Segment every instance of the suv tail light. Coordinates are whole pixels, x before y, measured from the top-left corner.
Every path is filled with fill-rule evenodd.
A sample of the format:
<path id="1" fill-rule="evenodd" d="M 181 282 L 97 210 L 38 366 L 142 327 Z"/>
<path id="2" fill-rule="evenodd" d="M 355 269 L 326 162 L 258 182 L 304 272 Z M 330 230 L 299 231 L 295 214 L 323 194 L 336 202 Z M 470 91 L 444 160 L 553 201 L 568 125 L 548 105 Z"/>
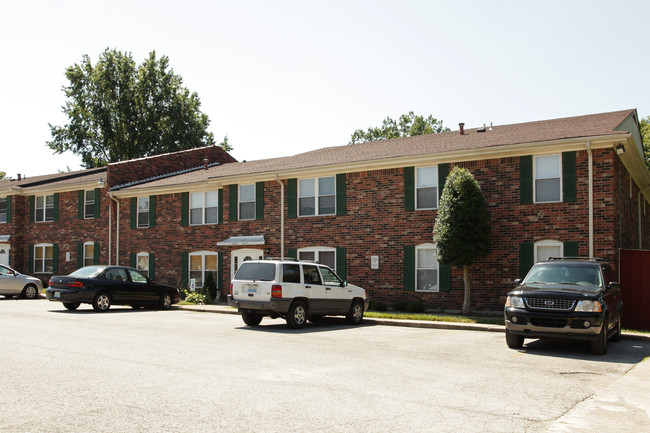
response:
<path id="1" fill-rule="evenodd" d="M 231 282 L 230 286 L 230 290 L 229 294 L 232 295 L 233 295 L 233 283 Z"/>
<path id="2" fill-rule="evenodd" d="M 272 285 L 271 292 L 271 297 L 274 298 L 282 298 L 282 285 Z"/>

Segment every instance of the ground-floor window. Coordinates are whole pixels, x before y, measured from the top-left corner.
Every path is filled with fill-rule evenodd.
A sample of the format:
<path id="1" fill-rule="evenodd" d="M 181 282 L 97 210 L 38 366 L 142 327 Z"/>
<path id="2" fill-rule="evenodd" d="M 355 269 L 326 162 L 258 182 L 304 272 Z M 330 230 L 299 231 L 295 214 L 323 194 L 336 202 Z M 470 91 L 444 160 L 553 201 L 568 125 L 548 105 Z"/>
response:
<path id="1" fill-rule="evenodd" d="M 552 240 L 543 240 L 535 243 L 534 248 L 534 260 L 535 262 L 547 260 L 551 257 L 563 257 L 563 246 L 564 246 L 563 242 Z"/>
<path id="2" fill-rule="evenodd" d="M 39 244 L 34 246 L 34 273 L 53 273 L 54 255 L 54 248 L 52 244 Z"/>
<path id="3" fill-rule="evenodd" d="M 196 288 L 202 288 L 207 274 L 212 273 L 215 281 L 217 281 L 218 269 L 218 253 L 206 251 L 189 253 L 189 280 L 191 285 L 193 281 Z"/>
<path id="4" fill-rule="evenodd" d="M 438 264 L 435 252 L 435 248 L 433 244 L 424 244 L 416 246 L 416 291 L 420 291 L 435 292 L 439 291 Z"/>
<path id="5" fill-rule="evenodd" d="M 145 252 L 139 252 L 136 256 L 136 269 L 145 275 L 151 277 L 149 274 L 150 264 L 150 258 L 149 253 Z"/>
<path id="6" fill-rule="evenodd" d="M 298 258 L 301 260 L 307 260 L 317 262 L 325 265 L 336 271 L 336 248 L 320 247 L 309 247 L 309 248 L 298 249 Z"/>
<path id="7" fill-rule="evenodd" d="M 95 252 L 95 243 L 93 242 L 86 242 L 83 246 L 83 266 L 89 266 L 95 264 L 94 262 Z"/>

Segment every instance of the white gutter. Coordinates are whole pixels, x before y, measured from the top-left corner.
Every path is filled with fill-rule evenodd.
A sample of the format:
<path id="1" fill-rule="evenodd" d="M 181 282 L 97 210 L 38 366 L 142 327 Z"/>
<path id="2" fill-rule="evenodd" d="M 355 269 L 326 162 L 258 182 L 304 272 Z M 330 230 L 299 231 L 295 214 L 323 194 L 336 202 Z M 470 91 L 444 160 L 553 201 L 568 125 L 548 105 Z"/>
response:
<path id="1" fill-rule="evenodd" d="M 589 239 L 589 257 L 594 257 L 594 234 L 593 195 L 594 195 L 593 188 L 593 158 L 591 146 L 591 141 L 586 141 L 586 147 L 588 155 L 588 221 L 589 229 L 588 227 Z"/>
<path id="2" fill-rule="evenodd" d="M 120 222 L 120 204 L 119 200 L 115 199 L 112 193 L 108 193 L 110 199 L 116 203 L 116 253 L 115 264 L 119 266 L 119 260 Z M 112 208 L 109 204 L 109 252 L 108 250 L 109 265 L 112 265 L 111 259 L 112 253 Z"/>
<path id="3" fill-rule="evenodd" d="M 280 208 L 281 230 L 281 260 L 284 260 L 285 243 L 284 228 L 284 184 L 279 178 L 277 174 L 275 174 L 275 180 L 280 184 L 281 188 L 281 202 L 279 208 Z"/>

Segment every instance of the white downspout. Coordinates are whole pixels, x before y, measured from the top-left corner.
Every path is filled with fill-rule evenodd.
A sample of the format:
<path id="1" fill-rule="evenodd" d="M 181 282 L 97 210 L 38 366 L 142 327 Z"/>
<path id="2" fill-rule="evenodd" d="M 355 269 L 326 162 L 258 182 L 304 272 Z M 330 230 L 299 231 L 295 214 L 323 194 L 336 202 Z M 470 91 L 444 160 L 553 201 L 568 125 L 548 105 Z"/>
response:
<path id="1" fill-rule="evenodd" d="M 650 188 L 650 187 L 649 187 L 642 190 L 640 188 L 638 195 L 638 233 L 639 243 L 638 248 L 643 250 L 642 233 L 642 224 L 641 220 L 642 216 L 641 206 L 642 202 L 642 196 L 643 192 Z"/>
<path id="2" fill-rule="evenodd" d="M 281 260 L 284 260 L 285 245 L 284 224 L 284 184 L 279 178 L 277 174 L 275 176 L 275 180 L 280 184 L 281 188 L 281 200 L 280 207 L 281 229 Z"/>
<path id="3" fill-rule="evenodd" d="M 593 195 L 594 195 L 593 188 L 593 158 L 591 146 L 589 141 L 587 141 L 586 146 L 587 151 L 588 155 L 588 222 L 589 226 L 588 230 L 589 234 L 589 257 L 594 257 L 594 234 Z"/>
<path id="4" fill-rule="evenodd" d="M 115 264 L 119 266 L 119 257 L 120 225 L 120 201 L 114 198 L 114 196 L 109 192 L 109 196 L 116 204 L 116 253 Z M 112 208 L 110 205 L 109 208 L 109 265 L 112 265 L 111 259 L 112 253 Z"/>

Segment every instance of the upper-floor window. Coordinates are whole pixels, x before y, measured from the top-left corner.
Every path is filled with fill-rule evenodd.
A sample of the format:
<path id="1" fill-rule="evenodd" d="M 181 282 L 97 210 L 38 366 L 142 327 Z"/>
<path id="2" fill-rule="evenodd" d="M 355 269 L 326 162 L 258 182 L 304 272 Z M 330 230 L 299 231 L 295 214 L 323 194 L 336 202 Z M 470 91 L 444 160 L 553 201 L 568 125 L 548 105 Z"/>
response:
<path id="1" fill-rule="evenodd" d="M 560 155 L 550 155 L 546 156 L 539 156 L 535 157 L 534 174 L 535 202 L 558 202 L 562 201 L 561 168 L 561 160 Z"/>
<path id="2" fill-rule="evenodd" d="M 137 228 L 145 228 L 149 227 L 149 207 L 150 209 L 149 197 L 137 197 Z"/>
<path id="3" fill-rule="evenodd" d="M 190 194 L 190 225 L 213 224 L 218 223 L 218 191 L 207 191 L 203 192 L 195 192 Z"/>
<path id="4" fill-rule="evenodd" d="M 0 198 L 0 223 L 6 223 L 8 220 L 8 198 L 6 197 L 2 197 L 4 198 Z"/>
<path id="5" fill-rule="evenodd" d="M 309 179 L 303 179 L 299 180 L 298 197 L 299 216 L 328 215 L 334 215 L 336 212 L 336 185 L 335 176 L 330 177 Z"/>
<path id="6" fill-rule="evenodd" d="M 49 222 L 54 221 L 54 195 L 47 195 L 43 196 L 36 196 L 35 205 L 35 222 Z"/>
<path id="7" fill-rule="evenodd" d="M 54 264 L 54 246 L 51 244 L 39 244 L 34 246 L 34 273 L 52 273 Z"/>
<path id="8" fill-rule="evenodd" d="M 436 209 L 438 206 L 438 173 L 437 166 L 425 167 L 417 168 L 416 181 L 416 209 Z"/>
<path id="9" fill-rule="evenodd" d="M 255 184 L 250 184 L 248 185 L 240 185 L 238 197 L 239 197 L 239 220 L 252 220 L 256 218 Z"/>
<path id="10" fill-rule="evenodd" d="M 95 190 L 85 190 L 84 193 L 84 219 L 91 219 L 95 217 Z"/>
<path id="11" fill-rule="evenodd" d="M 423 244 L 416 247 L 416 291 L 439 291 L 439 268 L 434 245 L 430 244 Z"/>

